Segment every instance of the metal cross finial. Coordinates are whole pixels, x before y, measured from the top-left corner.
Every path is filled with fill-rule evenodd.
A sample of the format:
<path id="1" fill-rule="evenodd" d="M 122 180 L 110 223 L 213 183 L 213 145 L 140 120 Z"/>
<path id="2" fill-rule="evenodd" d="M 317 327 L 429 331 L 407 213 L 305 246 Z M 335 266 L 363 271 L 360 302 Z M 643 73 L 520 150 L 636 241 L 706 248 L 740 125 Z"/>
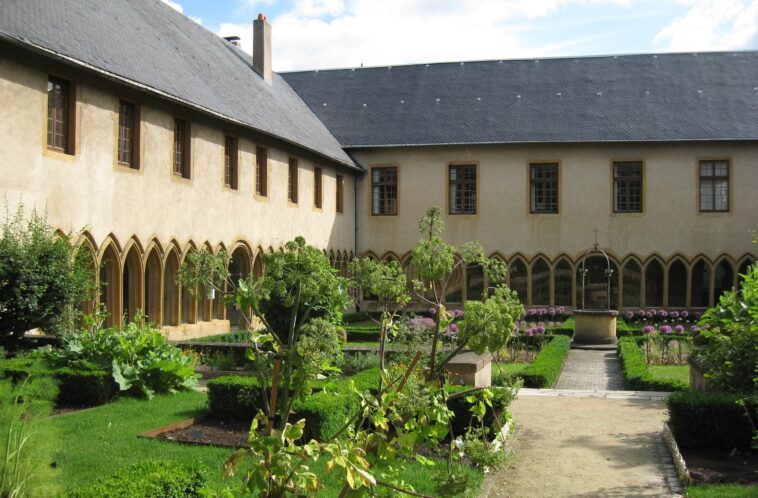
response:
<path id="1" fill-rule="evenodd" d="M 594 229 L 595 239 L 594 245 L 594 249 L 597 250 L 599 245 L 598 243 L 598 239 L 597 234 L 598 236 L 598 230 L 596 229 Z"/>

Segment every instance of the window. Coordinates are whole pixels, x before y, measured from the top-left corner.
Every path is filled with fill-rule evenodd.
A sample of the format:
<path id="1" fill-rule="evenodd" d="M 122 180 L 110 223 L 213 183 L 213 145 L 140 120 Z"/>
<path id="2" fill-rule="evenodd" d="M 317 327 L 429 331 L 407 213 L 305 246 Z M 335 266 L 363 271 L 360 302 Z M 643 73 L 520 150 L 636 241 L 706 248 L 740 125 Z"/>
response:
<path id="1" fill-rule="evenodd" d="M 700 212 L 725 212 L 729 210 L 729 161 L 725 160 L 708 160 L 699 162 L 700 188 Z"/>
<path id="2" fill-rule="evenodd" d="M 118 164 L 126 166 L 135 169 L 139 168 L 138 160 L 139 158 L 139 120 L 137 116 L 137 109 L 135 104 L 124 100 L 119 100 L 119 107 L 118 146 Z"/>
<path id="3" fill-rule="evenodd" d="M 398 211 L 398 176 L 397 167 L 376 167 L 372 169 L 372 215 L 397 215 Z"/>
<path id="4" fill-rule="evenodd" d="M 255 193 L 260 196 L 267 197 L 267 149 L 260 147 L 256 147 L 256 178 Z"/>
<path id="5" fill-rule="evenodd" d="M 642 213 L 642 162 L 613 162 L 614 188 L 614 212 L 619 213 Z"/>
<path id="6" fill-rule="evenodd" d="M 288 198 L 289 202 L 296 204 L 298 203 L 298 185 L 299 169 L 298 160 L 294 158 L 290 158 L 289 161 L 288 188 Z"/>
<path id="7" fill-rule="evenodd" d="M 314 170 L 314 206 L 319 209 L 323 208 L 322 207 L 322 203 L 323 197 L 322 192 L 323 188 L 322 181 L 322 168 L 316 167 Z"/>
<path id="8" fill-rule="evenodd" d="M 183 119 L 175 118 L 174 137 L 174 160 L 173 171 L 175 175 L 190 179 L 190 128 L 188 122 Z"/>
<path id="9" fill-rule="evenodd" d="M 344 213 L 344 180 L 342 175 L 338 174 L 336 177 L 336 213 Z"/>
<path id="10" fill-rule="evenodd" d="M 532 163 L 530 166 L 530 213 L 558 213 L 558 163 Z"/>
<path id="11" fill-rule="evenodd" d="M 238 141 L 235 137 L 229 136 L 225 136 L 224 161 L 224 182 L 225 186 L 235 190 L 239 189 L 238 188 Z"/>
<path id="12" fill-rule="evenodd" d="M 449 214 L 476 214 L 476 165 L 449 165 Z"/>
<path id="13" fill-rule="evenodd" d="M 50 76 L 48 80 L 47 88 L 48 96 L 47 139 L 47 145 L 49 149 L 63 152 L 69 154 L 74 154 L 74 133 L 75 109 L 74 86 L 67 81 Z"/>

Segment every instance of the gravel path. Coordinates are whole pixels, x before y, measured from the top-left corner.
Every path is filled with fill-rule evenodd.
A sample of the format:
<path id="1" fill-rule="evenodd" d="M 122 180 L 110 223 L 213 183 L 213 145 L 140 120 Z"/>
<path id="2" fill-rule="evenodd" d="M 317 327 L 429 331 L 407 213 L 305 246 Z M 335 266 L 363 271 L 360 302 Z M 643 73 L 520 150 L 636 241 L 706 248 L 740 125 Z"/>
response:
<path id="1" fill-rule="evenodd" d="M 517 429 L 513 446 L 516 458 L 489 479 L 488 497 L 591 497 L 677 496 L 682 490 L 673 474 L 670 458 L 663 445 L 660 434 L 666 415 L 665 403 L 659 400 L 615 399 L 604 397 L 582 397 L 567 395 L 522 395 L 511 405 Z"/>

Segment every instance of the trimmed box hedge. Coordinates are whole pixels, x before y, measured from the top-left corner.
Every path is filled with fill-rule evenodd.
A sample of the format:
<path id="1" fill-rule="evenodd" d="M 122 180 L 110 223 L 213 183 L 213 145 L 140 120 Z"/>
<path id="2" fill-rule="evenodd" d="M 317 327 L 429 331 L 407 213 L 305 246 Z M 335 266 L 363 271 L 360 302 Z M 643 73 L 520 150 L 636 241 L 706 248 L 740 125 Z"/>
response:
<path id="1" fill-rule="evenodd" d="M 218 418 L 250 421 L 259 410 L 263 410 L 265 406 L 264 397 L 268 391 L 261 388 L 258 378 L 247 376 L 237 376 L 233 375 L 219 377 L 208 381 L 208 405 L 210 413 Z"/>
<path id="2" fill-rule="evenodd" d="M 110 373 L 93 365 L 85 364 L 76 369 L 70 367 L 54 368 L 44 364 L 43 360 L 37 360 L 27 356 L 8 359 L 0 361 L 0 378 L 8 378 L 16 382 L 20 381 L 32 374 L 52 376 L 58 383 L 59 393 L 56 399 L 56 405 L 80 406 L 84 405 L 91 406 L 104 404 L 111 400 L 116 393 L 117 387 Z"/>
<path id="3" fill-rule="evenodd" d="M 538 388 L 551 388 L 556 381 L 561 371 L 565 357 L 570 348 L 571 338 L 563 335 L 556 335 L 552 339 L 542 350 L 530 365 L 518 373 L 518 377 L 523 379 L 525 387 Z"/>
<path id="4" fill-rule="evenodd" d="M 99 479 L 94 485 L 78 489 L 68 494 L 68 498 L 170 498 L 201 497 L 200 490 L 204 488 L 206 483 L 206 469 L 196 465 L 188 465 L 180 462 L 148 460 L 125 467 L 109 477 Z"/>
<path id="5" fill-rule="evenodd" d="M 680 391 L 688 388 L 688 385 L 677 381 L 656 379 L 650 374 L 644 353 L 640 347 L 641 338 L 631 337 L 620 337 L 618 347 L 618 353 L 621 364 L 625 388 L 629 390 L 650 391 Z"/>
<path id="6" fill-rule="evenodd" d="M 686 448 L 707 448 L 711 449 L 748 451 L 753 443 L 754 430 L 750 418 L 754 421 L 758 421 L 758 397 L 753 396 L 746 399 L 741 395 L 692 391 L 681 391 L 673 394 L 666 400 L 670 416 L 669 425 L 679 446 Z M 739 401 L 744 399 L 744 405 Z"/>

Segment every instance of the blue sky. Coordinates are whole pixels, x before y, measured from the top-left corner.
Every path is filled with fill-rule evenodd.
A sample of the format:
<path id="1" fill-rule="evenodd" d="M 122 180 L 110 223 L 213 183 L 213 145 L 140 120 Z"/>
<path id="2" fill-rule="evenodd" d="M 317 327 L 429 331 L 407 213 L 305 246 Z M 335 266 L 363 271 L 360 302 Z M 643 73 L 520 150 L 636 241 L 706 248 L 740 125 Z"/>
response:
<path id="1" fill-rule="evenodd" d="M 250 51 L 252 44 L 251 21 L 263 11 L 273 26 L 273 66 L 276 71 L 399 64 L 467 60 L 682 51 L 741 50 L 758 48 L 758 0 L 353 0 L 163 0 L 213 31 L 225 36 L 236 35 L 242 38 L 243 49 Z"/>

